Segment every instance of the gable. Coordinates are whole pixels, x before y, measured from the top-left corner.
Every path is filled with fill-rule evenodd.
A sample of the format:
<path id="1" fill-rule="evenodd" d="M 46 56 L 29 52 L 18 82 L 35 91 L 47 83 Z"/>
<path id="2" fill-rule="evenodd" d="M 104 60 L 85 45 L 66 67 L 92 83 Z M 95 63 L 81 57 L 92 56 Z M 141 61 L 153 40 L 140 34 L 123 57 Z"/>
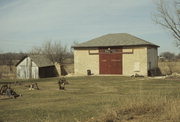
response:
<path id="1" fill-rule="evenodd" d="M 29 65 L 30 61 L 31 61 L 30 57 L 27 57 L 22 60 L 21 61 L 17 66 L 17 67 L 20 66 L 25 66 Z M 37 67 L 37 64 L 36 66 L 35 62 L 32 61 L 32 65 L 31 63 L 32 67 Z"/>

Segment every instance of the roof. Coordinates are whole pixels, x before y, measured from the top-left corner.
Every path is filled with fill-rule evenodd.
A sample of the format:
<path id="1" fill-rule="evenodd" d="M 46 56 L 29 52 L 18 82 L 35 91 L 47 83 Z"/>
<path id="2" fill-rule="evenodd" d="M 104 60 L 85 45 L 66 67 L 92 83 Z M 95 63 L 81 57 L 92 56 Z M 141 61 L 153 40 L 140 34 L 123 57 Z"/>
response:
<path id="1" fill-rule="evenodd" d="M 29 57 L 30 57 L 33 62 L 39 67 L 44 67 L 53 66 L 54 64 L 53 63 L 47 56 L 43 55 L 30 55 L 26 56 L 16 64 L 16 66 L 22 61 L 26 58 Z"/>
<path id="2" fill-rule="evenodd" d="M 73 48 L 84 47 L 101 47 L 118 46 L 143 46 L 148 45 L 152 46 L 159 47 L 159 46 L 144 40 L 129 34 L 125 33 L 117 33 L 115 34 L 109 34 L 93 39 L 83 43 L 78 44 L 74 46 L 73 47 Z"/>

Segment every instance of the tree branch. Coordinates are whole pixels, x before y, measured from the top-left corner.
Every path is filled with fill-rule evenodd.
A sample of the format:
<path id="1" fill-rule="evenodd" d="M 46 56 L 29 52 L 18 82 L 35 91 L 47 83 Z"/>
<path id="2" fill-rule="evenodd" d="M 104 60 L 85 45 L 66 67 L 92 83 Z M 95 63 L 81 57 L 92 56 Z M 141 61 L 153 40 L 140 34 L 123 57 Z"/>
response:
<path id="1" fill-rule="evenodd" d="M 154 21 L 158 24 L 164 27 L 169 30 L 172 34 L 172 35 L 175 39 L 178 47 L 180 46 L 180 16 L 178 12 L 179 8 L 178 10 L 178 5 L 180 5 L 180 3 L 176 2 L 174 2 L 175 13 L 173 10 L 174 9 L 169 9 L 167 8 L 168 2 L 166 4 L 163 0 L 159 0 L 161 1 L 157 4 L 157 8 L 158 14 L 156 14 L 154 18 L 155 18 Z"/>

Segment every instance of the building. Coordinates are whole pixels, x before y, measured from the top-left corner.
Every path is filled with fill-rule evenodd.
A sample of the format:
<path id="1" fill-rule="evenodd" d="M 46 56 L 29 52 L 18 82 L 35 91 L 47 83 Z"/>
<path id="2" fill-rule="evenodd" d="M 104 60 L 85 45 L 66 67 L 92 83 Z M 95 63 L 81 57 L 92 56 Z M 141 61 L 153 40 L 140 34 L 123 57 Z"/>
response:
<path id="1" fill-rule="evenodd" d="M 59 73 L 58 72 L 56 66 L 58 65 L 54 65 L 54 63 L 49 60 L 45 55 L 28 55 L 30 56 L 26 56 L 16 64 L 16 77 L 19 79 L 32 79 L 30 78 L 36 79 L 40 78 L 53 77 L 58 76 Z"/>
<path id="2" fill-rule="evenodd" d="M 158 52 L 157 48 L 160 47 L 156 45 L 134 36 L 126 33 L 119 33 L 115 34 L 108 34 L 91 40 L 83 43 L 78 44 L 74 46 L 73 45 L 74 51 L 74 64 L 75 74 L 78 75 L 95 74 L 93 75 L 110 74 L 117 74 L 122 75 L 129 76 L 137 74 L 141 75 L 146 76 L 148 75 L 148 71 L 155 69 L 158 67 Z"/>

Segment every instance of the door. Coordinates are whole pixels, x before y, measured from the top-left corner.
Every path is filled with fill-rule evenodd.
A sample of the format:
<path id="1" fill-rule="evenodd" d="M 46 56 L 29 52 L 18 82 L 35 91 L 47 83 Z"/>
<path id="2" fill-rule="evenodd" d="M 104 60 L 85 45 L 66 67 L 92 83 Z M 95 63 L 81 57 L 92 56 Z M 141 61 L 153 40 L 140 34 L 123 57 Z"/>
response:
<path id="1" fill-rule="evenodd" d="M 100 49 L 99 50 L 99 58 L 100 74 L 122 74 L 122 49 L 120 48 L 102 48 Z"/>

